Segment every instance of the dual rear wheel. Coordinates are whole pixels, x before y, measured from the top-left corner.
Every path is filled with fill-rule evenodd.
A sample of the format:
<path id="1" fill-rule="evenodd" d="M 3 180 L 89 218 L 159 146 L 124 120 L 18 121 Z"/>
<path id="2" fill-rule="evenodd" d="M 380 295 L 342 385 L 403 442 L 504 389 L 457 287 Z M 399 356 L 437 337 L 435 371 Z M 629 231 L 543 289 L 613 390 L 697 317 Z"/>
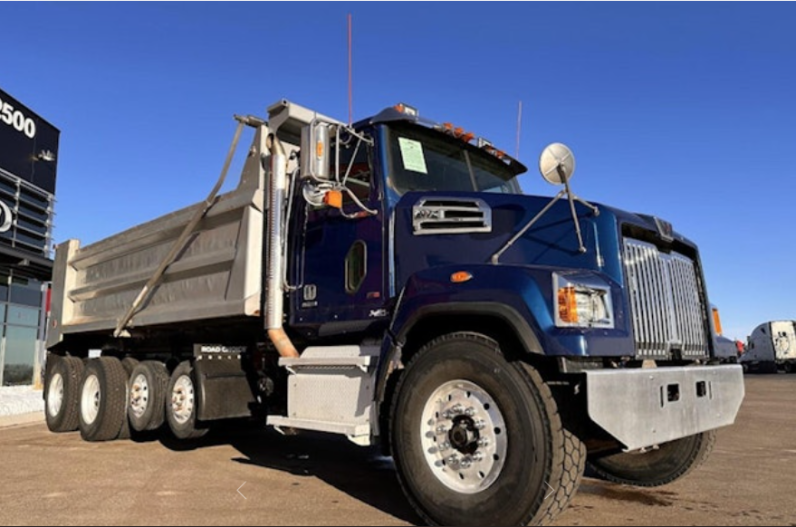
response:
<path id="1" fill-rule="evenodd" d="M 165 364 L 153 361 L 140 362 L 130 359 L 120 360 L 110 356 L 84 361 L 80 358 L 51 356 L 45 390 L 47 425 L 52 432 L 61 433 L 80 431 L 84 440 L 94 442 L 128 439 L 132 432 L 148 432 L 159 430 L 166 422 L 176 438 L 185 440 L 198 439 L 208 431 L 200 426 L 197 419 L 197 404 L 194 373 L 190 362 L 181 363 L 170 376 Z"/>

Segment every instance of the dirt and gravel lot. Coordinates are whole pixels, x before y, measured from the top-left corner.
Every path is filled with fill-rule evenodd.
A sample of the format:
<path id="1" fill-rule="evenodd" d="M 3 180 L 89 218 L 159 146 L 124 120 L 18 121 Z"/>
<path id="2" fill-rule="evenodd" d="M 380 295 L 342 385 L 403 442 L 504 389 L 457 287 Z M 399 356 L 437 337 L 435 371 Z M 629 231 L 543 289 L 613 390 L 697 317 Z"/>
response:
<path id="1" fill-rule="evenodd" d="M 174 525 L 414 525 L 420 523 L 401 494 L 391 461 L 340 440 L 324 441 L 315 437 L 283 438 L 271 433 L 214 437 L 188 450 L 160 440 L 98 444 L 82 443 L 78 434 L 50 435 L 42 424 L 0 429 L 0 524 L 113 525 L 169 524 Z M 587 479 L 571 508 L 560 520 L 559 525 L 796 525 L 796 376 L 748 377 L 748 398 L 737 427 L 721 432 L 716 453 L 710 462 L 691 478 L 660 490 L 638 490 Z"/>

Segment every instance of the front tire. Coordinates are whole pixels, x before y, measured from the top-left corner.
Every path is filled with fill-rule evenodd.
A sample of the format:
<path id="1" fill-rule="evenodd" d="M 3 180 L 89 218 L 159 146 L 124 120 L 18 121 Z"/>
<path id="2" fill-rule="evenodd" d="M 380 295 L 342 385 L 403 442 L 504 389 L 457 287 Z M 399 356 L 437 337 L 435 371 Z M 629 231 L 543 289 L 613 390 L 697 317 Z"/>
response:
<path id="1" fill-rule="evenodd" d="M 173 373 L 168 387 L 165 411 L 169 427 L 176 438 L 180 440 L 194 440 L 204 437 L 209 430 L 198 427 L 197 412 L 196 383 L 193 367 L 190 362 L 182 362 Z"/>
<path id="2" fill-rule="evenodd" d="M 622 453 L 589 460 L 590 468 L 601 478 L 615 483 L 632 486 L 651 488 L 668 485 L 686 477 L 705 463 L 713 451 L 716 441 L 716 431 L 711 431 L 661 445 L 658 449 L 643 453 Z"/>
<path id="3" fill-rule="evenodd" d="M 411 503 L 425 521 L 434 525 L 536 525 L 549 523 L 566 507 L 578 488 L 585 466 L 585 449 L 581 441 L 564 429 L 552 393 L 535 370 L 525 365 L 507 363 L 495 341 L 474 333 L 456 333 L 436 340 L 421 350 L 408 366 L 397 390 L 392 413 L 392 449 L 401 483 Z"/>
<path id="4" fill-rule="evenodd" d="M 47 380 L 45 390 L 45 404 L 46 420 L 49 430 L 54 433 L 66 433 L 78 431 L 79 426 L 79 411 L 80 389 L 84 366 L 83 362 L 80 358 L 49 355 L 49 360 Z"/>

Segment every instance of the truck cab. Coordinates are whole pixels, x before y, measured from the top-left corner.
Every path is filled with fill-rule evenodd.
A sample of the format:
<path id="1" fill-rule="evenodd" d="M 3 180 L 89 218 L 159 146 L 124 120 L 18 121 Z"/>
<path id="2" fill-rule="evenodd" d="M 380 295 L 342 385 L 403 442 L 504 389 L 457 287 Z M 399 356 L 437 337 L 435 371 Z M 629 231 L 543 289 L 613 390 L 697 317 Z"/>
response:
<path id="1" fill-rule="evenodd" d="M 747 352 L 741 357 L 741 362 L 746 372 L 759 373 L 777 373 L 781 371 L 788 373 L 796 373 L 796 321 L 775 321 L 759 325 L 748 339 Z"/>

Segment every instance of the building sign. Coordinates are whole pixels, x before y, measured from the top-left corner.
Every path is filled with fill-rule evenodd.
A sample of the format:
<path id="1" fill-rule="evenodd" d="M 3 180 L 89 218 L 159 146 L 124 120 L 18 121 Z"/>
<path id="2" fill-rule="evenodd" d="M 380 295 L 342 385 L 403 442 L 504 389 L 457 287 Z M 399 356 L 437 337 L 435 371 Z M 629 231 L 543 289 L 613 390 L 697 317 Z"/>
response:
<path id="1" fill-rule="evenodd" d="M 4 202 L 0 200 L 0 233 L 5 233 L 10 231 L 14 223 L 14 217 L 13 212 L 9 206 Z"/>
<path id="2" fill-rule="evenodd" d="M 51 194 L 55 194 L 59 141 L 59 131 L 25 106 L 2 90 L 0 90 L 0 169 L 29 183 Z"/>

